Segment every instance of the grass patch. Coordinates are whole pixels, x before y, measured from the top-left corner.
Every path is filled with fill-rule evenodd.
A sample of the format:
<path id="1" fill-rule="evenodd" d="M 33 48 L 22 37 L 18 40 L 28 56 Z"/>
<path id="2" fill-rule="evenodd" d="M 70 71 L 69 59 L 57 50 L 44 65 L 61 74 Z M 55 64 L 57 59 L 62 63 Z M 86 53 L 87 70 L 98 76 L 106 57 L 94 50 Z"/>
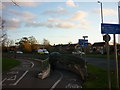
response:
<path id="1" fill-rule="evenodd" d="M 95 66 L 88 64 L 88 71 L 89 75 L 88 76 L 88 80 L 84 83 L 84 87 L 87 88 L 108 88 L 108 75 L 107 70 L 106 70 L 103 68 Z M 111 76 L 112 88 L 115 88 L 116 87 L 115 74 L 114 72 L 111 72 Z"/>
<path id="2" fill-rule="evenodd" d="M 100 58 L 107 58 L 107 55 L 95 54 L 88 54 L 85 56 L 89 57 Z M 113 59 L 114 59 L 115 56 L 114 55 L 110 55 L 110 58 Z"/>
<path id="3" fill-rule="evenodd" d="M 10 58 L 2 58 L 2 72 L 9 70 L 14 67 L 20 64 L 20 62 L 14 59 Z"/>
<path id="4" fill-rule="evenodd" d="M 107 58 L 107 55 L 103 54 L 105 55 L 99 54 L 87 54 L 86 53 L 86 57 L 97 58 Z M 81 57 L 81 55 L 76 55 L 70 54 L 66 54 L 64 55 L 74 56 Z M 110 59 L 114 59 L 115 57 L 115 55 L 113 53 L 111 56 L 110 54 Z M 83 59 L 85 56 L 85 55 L 82 55 Z M 120 55 L 118 55 L 118 58 L 120 58 Z"/>

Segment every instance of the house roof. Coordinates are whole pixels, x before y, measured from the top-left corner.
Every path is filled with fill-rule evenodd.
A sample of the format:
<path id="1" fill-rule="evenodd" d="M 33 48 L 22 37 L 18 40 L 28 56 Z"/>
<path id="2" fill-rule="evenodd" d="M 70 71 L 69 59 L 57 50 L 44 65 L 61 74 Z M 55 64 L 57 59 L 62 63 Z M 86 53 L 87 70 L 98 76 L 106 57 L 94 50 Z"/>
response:
<path id="1" fill-rule="evenodd" d="M 62 44 L 54 46 L 55 47 L 73 47 L 78 44 Z"/>
<path id="2" fill-rule="evenodd" d="M 105 42 L 97 42 L 92 45 L 93 46 L 104 46 L 105 44 Z"/>

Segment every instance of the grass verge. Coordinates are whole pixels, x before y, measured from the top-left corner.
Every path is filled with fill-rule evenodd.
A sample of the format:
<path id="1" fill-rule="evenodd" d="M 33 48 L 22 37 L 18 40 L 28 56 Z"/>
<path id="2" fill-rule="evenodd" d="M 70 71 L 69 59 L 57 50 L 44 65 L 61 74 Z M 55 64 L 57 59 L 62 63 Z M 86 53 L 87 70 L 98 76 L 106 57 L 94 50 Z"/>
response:
<path id="1" fill-rule="evenodd" d="M 95 66 L 88 64 L 88 73 L 89 73 L 87 81 L 84 83 L 84 87 L 87 88 L 108 88 L 108 75 L 107 70 L 106 70 L 103 68 Z M 111 72 L 111 78 L 112 88 L 116 88 L 116 82 L 115 73 L 113 72 Z"/>
<path id="2" fill-rule="evenodd" d="M 2 58 L 2 72 L 9 70 L 14 67 L 20 64 L 20 62 L 12 58 Z"/>
<path id="3" fill-rule="evenodd" d="M 107 58 L 107 55 L 95 54 L 88 54 L 85 56 L 89 57 L 98 58 Z M 111 56 L 110 54 L 110 59 L 115 59 L 115 55 L 113 53 Z M 118 58 L 120 58 L 120 55 L 118 55 Z"/>

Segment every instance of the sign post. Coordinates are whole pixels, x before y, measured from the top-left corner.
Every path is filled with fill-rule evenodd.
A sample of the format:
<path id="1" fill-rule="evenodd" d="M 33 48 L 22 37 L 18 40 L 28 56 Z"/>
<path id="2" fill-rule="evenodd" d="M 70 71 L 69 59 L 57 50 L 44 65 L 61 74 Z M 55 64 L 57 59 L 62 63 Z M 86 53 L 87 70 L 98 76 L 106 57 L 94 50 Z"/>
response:
<path id="1" fill-rule="evenodd" d="M 85 79 L 87 79 L 88 73 L 87 75 L 87 71 L 86 58 L 86 46 L 88 46 L 88 40 L 85 40 L 85 38 L 88 38 L 88 36 L 83 36 L 84 39 L 80 39 L 79 40 L 78 44 L 80 44 L 78 45 L 84 48 L 85 55 L 84 60 L 85 58 L 85 63 L 86 75 Z"/>
<path id="2" fill-rule="evenodd" d="M 118 64 L 118 60 L 117 51 L 116 38 L 115 34 L 113 34 L 114 42 L 114 47 L 115 55 L 116 67 L 116 80 L 117 84 L 116 82 L 116 87 L 119 88 L 119 75 Z"/>
<path id="3" fill-rule="evenodd" d="M 114 40 L 115 51 L 115 55 L 116 67 L 116 83 L 117 81 L 116 87 L 119 88 L 119 79 L 118 66 L 118 62 L 117 49 L 116 41 L 115 34 L 120 34 L 120 24 L 103 24 L 102 22 L 101 27 L 101 33 L 104 34 L 113 34 L 114 38 L 113 36 Z M 109 57 L 108 56 L 108 58 L 109 58 Z M 109 67 L 109 66 L 108 65 L 108 67 Z"/>
<path id="4" fill-rule="evenodd" d="M 108 74 L 108 81 L 109 89 L 111 89 L 111 82 L 110 69 L 110 55 L 109 50 L 110 52 L 109 47 L 109 42 L 111 38 L 109 38 L 111 37 L 107 34 L 103 36 L 103 40 L 106 42 L 106 46 L 107 50 L 106 48 L 107 54 L 107 60 L 108 66 L 107 64 Z"/>

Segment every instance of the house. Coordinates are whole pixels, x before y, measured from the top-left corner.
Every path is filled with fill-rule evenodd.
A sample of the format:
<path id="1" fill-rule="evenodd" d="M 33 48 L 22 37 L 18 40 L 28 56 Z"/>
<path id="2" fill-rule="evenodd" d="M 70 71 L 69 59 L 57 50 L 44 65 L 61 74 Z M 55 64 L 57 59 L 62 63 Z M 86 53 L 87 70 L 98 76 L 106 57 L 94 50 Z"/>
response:
<path id="1" fill-rule="evenodd" d="M 105 42 L 97 42 L 93 44 L 92 47 L 93 53 L 104 54 L 106 51 L 105 46 Z"/>
<path id="2" fill-rule="evenodd" d="M 63 53 L 72 53 L 73 50 L 75 50 L 75 46 L 78 44 L 61 44 L 53 46 L 55 51 L 57 51 Z"/>

